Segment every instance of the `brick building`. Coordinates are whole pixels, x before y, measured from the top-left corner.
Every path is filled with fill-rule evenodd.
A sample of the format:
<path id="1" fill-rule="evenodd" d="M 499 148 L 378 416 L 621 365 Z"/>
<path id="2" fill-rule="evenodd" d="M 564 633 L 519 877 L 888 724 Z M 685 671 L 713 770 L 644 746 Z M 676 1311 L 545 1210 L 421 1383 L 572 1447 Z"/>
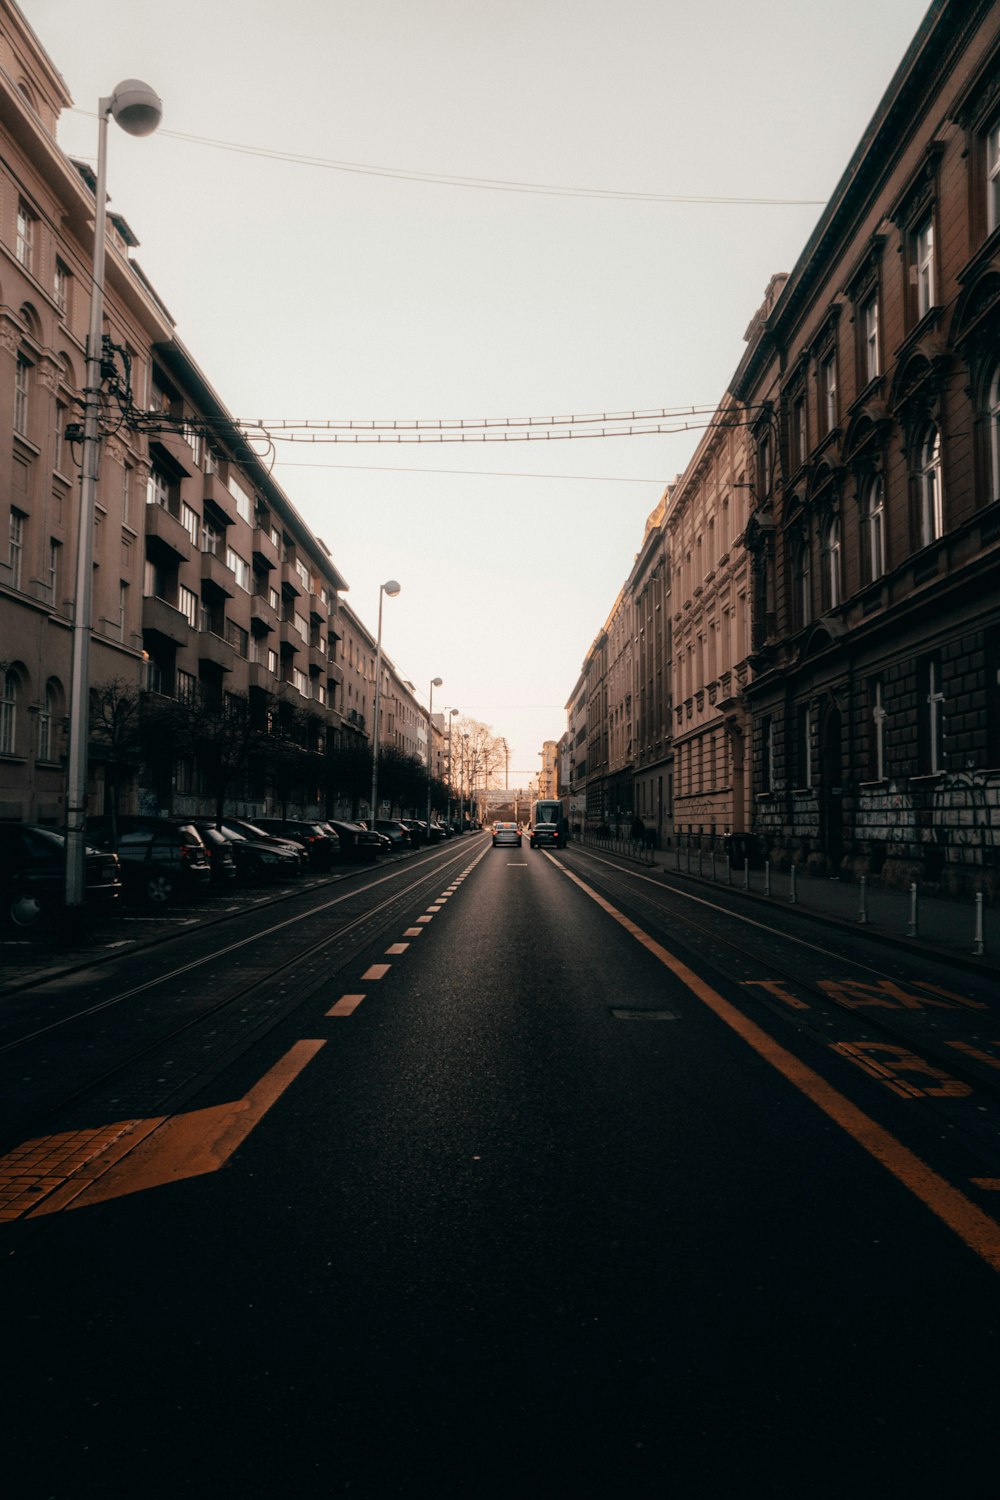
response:
<path id="1" fill-rule="evenodd" d="M 731 389 L 749 421 L 752 513 L 746 535 L 752 566 L 753 676 L 744 693 L 753 724 L 754 825 L 779 861 L 797 860 L 827 873 L 881 871 L 885 880 L 932 880 L 949 889 L 996 885 L 1000 831 L 1000 4 L 941 2 L 932 6 L 792 274 L 774 283 Z"/>

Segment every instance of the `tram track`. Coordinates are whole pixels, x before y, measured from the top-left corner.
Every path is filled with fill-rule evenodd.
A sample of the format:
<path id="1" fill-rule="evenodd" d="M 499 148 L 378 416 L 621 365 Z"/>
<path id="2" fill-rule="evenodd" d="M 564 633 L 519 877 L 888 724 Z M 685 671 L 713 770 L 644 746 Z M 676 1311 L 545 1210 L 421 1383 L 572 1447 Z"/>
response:
<path id="1" fill-rule="evenodd" d="M 3 1137 L 22 1137 L 54 1117 L 65 1116 L 87 1099 L 105 1092 L 115 1081 L 201 1031 L 215 1033 L 230 1013 L 257 1005 L 256 1020 L 243 1026 L 233 1045 L 220 1044 L 218 1051 L 227 1064 L 275 1026 L 283 1022 L 316 991 L 316 982 L 306 975 L 335 948 L 348 946 L 334 961 L 322 963 L 323 982 L 377 938 L 395 910 L 421 901 L 423 892 L 436 888 L 457 866 L 468 863 L 472 851 L 467 843 L 460 850 L 424 859 L 418 872 L 408 863 L 278 921 L 161 972 L 20 1032 L 0 1045 L 0 1058 L 8 1070 L 25 1058 L 40 1057 L 40 1049 L 65 1046 L 78 1034 L 86 1035 L 103 1016 L 136 1001 L 155 1001 L 157 990 L 170 997 L 192 979 L 213 993 L 208 1001 L 201 999 L 181 1019 L 161 1021 L 134 1038 L 108 1066 L 88 1074 L 78 1087 L 61 1089 L 35 1112 L 25 1113 L 3 1127 Z M 268 957 L 264 967 L 255 966 L 251 975 L 220 987 L 219 972 L 225 973 L 239 956 L 278 943 L 281 957 Z M 360 901 L 364 906 L 289 951 L 294 933 Z M 147 1103 L 160 1112 L 219 1070 L 216 1066 L 172 1090 L 168 1087 Z M 108 962 L 131 963 L 136 953 L 107 955 Z M 380 900 L 369 901 L 370 894 L 389 883 L 392 887 Z M 64 986 L 69 975 L 64 972 L 47 983 Z M 260 912 L 260 906 L 231 915 L 246 917 Z M 196 929 L 188 928 L 175 935 L 191 939 Z M 278 994 L 283 979 L 287 985 L 283 998 Z"/>
<path id="2" fill-rule="evenodd" d="M 959 1128 L 988 1152 L 995 1168 L 1000 1147 L 1000 1058 L 980 1046 L 962 1052 L 960 1043 L 942 1040 L 931 1028 L 944 1022 L 914 1026 L 915 1011 L 859 1007 L 843 997 L 851 991 L 922 992 L 927 1007 L 947 1006 L 957 1031 L 978 1020 L 986 1027 L 994 1021 L 989 1001 L 962 995 L 928 977 L 901 976 L 904 960 L 897 954 L 895 963 L 854 956 L 806 936 L 677 884 L 620 866 L 587 851 L 584 855 L 590 881 L 607 898 L 631 909 L 696 972 L 712 974 L 740 992 L 742 1006 L 765 1011 L 787 1032 L 789 1027 L 818 1047 L 824 1057 L 837 1050 L 899 1094 L 906 1095 L 953 1130 L 957 1127 L 947 1102 L 901 1084 L 891 1068 L 880 1066 L 877 1057 L 853 1055 L 851 1043 L 830 1041 L 830 1017 L 850 1018 L 852 1039 L 859 1049 L 868 1043 L 913 1050 L 976 1096 L 978 1118 Z M 831 981 L 821 982 L 812 971 L 819 965 L 829 966 Z M 863 933 L 856 940 L 870 946 L 879 942 L 876 935 Z M 768 981 L 746 974 L 762 964 Z M 804 966 L 796 967 L 790 953 L 802 953 Z M 823 920 L 803 914 L 803 922 Z M 723 960 L 722 952 L 732 954 L 732 963 Z M 970 990 L 977 986 L 963 975 Z"/>

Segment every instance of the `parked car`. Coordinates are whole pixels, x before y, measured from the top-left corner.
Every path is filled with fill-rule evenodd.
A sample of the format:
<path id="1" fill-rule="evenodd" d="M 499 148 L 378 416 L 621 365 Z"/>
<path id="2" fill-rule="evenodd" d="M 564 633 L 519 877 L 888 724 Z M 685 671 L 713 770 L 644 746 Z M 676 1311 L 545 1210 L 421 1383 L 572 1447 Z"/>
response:
<path id="1" fill-rule="evenodd" d="M 522 836 L 517 824 L 512 822 L 501 821 L 493 824 L 492 843 L 493 847 L 505 845 L 521 847 Z"/>
<path id="2" fill-rule="evenodd" d="M 265 818 L 259 820 L 259 825 L 265 832 L 293 840 L 306 850 L 309 859 L 310 869 L 329 870 L 334 861 L 340 853 L 340 841 L 336 829 L 318 820 L 293 819 L 285 820 Z"/>
<path id="3" fill-rule="evenodd" d="M 331 826 L 337 833 L 344 858 L 355 862 L 369 861 L 377 858 L 381 849 L 381 840 L 380 835 L 359 823 L 355 823 L 332 819 Z"/>
<path id="4" fill-rule="evenodd" d="M 115 849 L 120 858 L 125 897 L 144 900 L 156 906 L 164 906 L 176 899 L 204 893 L 212 882 L 208 852 L 196 828 L 192 822 L 148 816 L 123 815 L 117 819 L 117 842 L 113 845 L 112 819 L 107 815 L 87 820 L 87 839 L 99 850 Z"/>
<path id="5" fill-rule="evenodd" d="M 304 873 L 309 867 L 309 856 L 302 844 L 288 837 L 282 837 L 273 833 L 266 831 L 255 823 L 247 820 L 228 816 L 223 819 L 222 828 L 228 834 L 238 834 L 246 839 L 257 840 L 270 844 L 277 844 L 293 855 L 300 873 Z"/>
<path id="6" fill-rule="evenodd" d="M 0 823 L 0 885 L 3 918 L 22 928 L 33 927 L 64 906 L 66 861 L 65 839 L 62 834 L 39 825 Z M 120 864 L 116 854 L 87 847 L 85 853 L 85 905 L 88 910 L 113 910 L 120 902 L 122 887 Z"/>
<path id="7" fill-rule="evenodd" d="M 374 833 L 379 842 L 379 853 L 388 854 L 392 852 L 392 843 L 388 836 L 373 826 L 371 820 L 365 819 L 358 819 L 359 826 L 369 832 Z"/>
<path id="8" fill-rule="evenodd" d="M 255 835 L 236 829 L 224 819 L 220 826 L 209 820 L 198 819 L 196 825 L 204 840 L 222 840 L 233 866 L 233 874 L 243 882 L 254 882 L 269 878 L 281 879 L 294 877 L 300 873 L 304 863 L 301 847 L 272 839 L 262 831 Z"/>
<path id="9" fill-rule="evenodd" d="M 208 853 L 212 885 L 218 888 L 224 888 L 234 882 L 237 876 L 237 866 L 230 840 L 214 825 L 197 821 L 196 826 Z"/>
<path id="10" fill-rule="evenodd" d="M 412 847 L 418 847 L 428 842 L 427 824 L 421 820 L 410 818 L 403 818 L 399 820 L 410 834 Z"/>
<path id="11" fill-rule="evenodd" d="M 395 851 L 410 847 L 411 843 L 411 836 L 409 831 L 400 820 L 386 819 L 378 819 L 375 824 L 376 831 L 390 840 L 392 847 Z"/>

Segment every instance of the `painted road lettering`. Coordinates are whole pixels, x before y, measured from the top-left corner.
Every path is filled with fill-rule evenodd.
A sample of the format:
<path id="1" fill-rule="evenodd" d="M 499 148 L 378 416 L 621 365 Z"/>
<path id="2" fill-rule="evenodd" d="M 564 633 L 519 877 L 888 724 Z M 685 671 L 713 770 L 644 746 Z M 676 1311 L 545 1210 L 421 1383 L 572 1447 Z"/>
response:
<path id="1" fill-rule="evenodd" d="M 906 1048 L 888 1043 L 864 1041 L 852 1043 L 840 1042 L 831 1044 L 833 1051 L 846 1058 L 900 1096 L 909 1098 L 928 1097 L 968 1097 L 973 1091 L 971 1086 L 953 1077 Z M 909 1075 L 916 1075 L 921 1081 L 921 1087 L 909 1081 Z M 926 1079 L 934 1080 L 930 1085 Z"/>

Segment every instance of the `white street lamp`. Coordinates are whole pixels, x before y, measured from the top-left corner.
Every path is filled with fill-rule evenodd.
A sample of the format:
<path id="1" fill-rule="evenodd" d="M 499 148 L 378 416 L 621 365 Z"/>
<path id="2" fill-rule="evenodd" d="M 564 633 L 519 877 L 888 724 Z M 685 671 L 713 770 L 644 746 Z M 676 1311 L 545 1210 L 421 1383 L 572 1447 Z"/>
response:
<path id="1" fill-rule="evenodd" d="M 449 712 L 448 735 L 448 808 L 447 813 L 449 825 L 452 818 L 452 795 L 454 783 L 452 755 L 452 738 L 453 720 L 460 711 L 456 708 L 451 708 Z"/>
<path id="2" fill-rule="evenodd" d="M 101 397 L 106 229 L 106 181 L 107 125 L 109 114 L 128 133 L 140 137 L 154 132 L 162 117 L 162 102 L 152 89 L 140 80 L 129 79 L 119 84 L 110 97 L 98 100 L 99 130 L 90 321 L 86 354 L 80 500 L 78 527 L 72 649 L 68 760 L 65 895 L 67 908 L 82 908 L 85 896 L 85 821 L 88 777 L 87 752 L 89 733 L 89 657 L 92 605 L 93 537 L 96 493 L 99 476 L 101 445 L 99 423 Z"/>
<path id="3" fill-rule="evenodd" d="M 376 663 L 376 675 L 374 705 L 374 719 L 372 740 L 373 752 L 371 795 L 371 812 L 372 826 L 374 831 L 377 817 L 378 766 L 380 731 L 381 666 L 381 648 L 383 596 L 395 597 L 401 592 L 401 586 L 396 580 L 389 580 L 380 586 L 379 599 Z"/>
<path id="4" fill-rule="evenodd" d="M 443 685 L 443 681 L 440 677 L 436 677 L 430 681 L 428 717 L 427 787 L 427 812 L 428 840 L 430 836 L 431 810 L 431 787 L 433 736 L 432 709 L 434 688 Z"/>

